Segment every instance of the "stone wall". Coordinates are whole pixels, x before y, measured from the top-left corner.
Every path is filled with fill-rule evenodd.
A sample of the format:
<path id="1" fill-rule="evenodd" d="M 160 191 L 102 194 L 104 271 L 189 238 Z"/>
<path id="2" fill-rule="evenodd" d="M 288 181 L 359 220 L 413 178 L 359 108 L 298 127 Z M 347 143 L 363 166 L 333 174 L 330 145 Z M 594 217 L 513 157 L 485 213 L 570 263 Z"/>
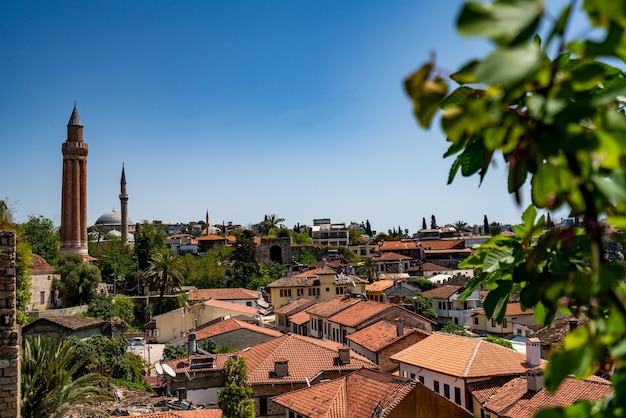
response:
<path id="1" fill-rule="evenodd" d="M 20 373 L 19 330 L 16 319 L 16 236 L 14 231 L 0 231 L 0 355 L 0 418 L 20 417 L 21 384 Z"/>

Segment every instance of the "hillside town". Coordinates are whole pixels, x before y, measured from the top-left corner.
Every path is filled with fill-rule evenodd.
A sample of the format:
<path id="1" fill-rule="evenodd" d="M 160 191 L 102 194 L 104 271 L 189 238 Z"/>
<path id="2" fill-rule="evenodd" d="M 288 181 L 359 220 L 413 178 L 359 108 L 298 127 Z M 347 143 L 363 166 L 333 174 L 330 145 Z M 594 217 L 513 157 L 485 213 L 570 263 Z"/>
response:
<path id="1" fill-rule="evenodd" d="M 82 366 L 89 363 L 81 376 L 108 377 L 107 383 L 99 382 L 98 397 L 79 399 L 67 409 L 66 416 L 224 417 L 237 416 L 276 417 L 531 417 L 544 408 L 564 407 L 582 399 L 597 401 L 612 393 L 611 379 L 615 365 L 608 356 L 581 380 L 569 374 L 554 391 L 544 385 L 544 372 L 553 352 L 558 351 L 569 334 L 587 326 L 586 316 L 558 311 L 552 321 L 545 321 L 514 291 L 496 318 L 488 284 L 474 284 L 480 273 L 468 260 L 477 255 L 476 248 L 494 236 L 515 237 L 515 227 L 485 220 L 481 226 L 460 222 L 439 226 L 434 214 L 413 234 L 399 226 L 383 233 L 372 230 L 369 221 L 337 222 L 328 218 L 313 219 L 311 224 L 288 228 L 277 214 L 268 214 L 257 225 L 243 226 L 233 222 L 211 223 L 208 208 L 200 221 L 171 224 L 155 221 L 133 222 L 128 215 L 131 198 L 125 168 L 121 167 L 119 209 L 101 215 L 92 226 L 86 224 L 86 165 L 88 150 L 76 105 L 67 124 L 68 136 L 63 145 L 62 221 L 59 229 L 41 215 L 21 225 L 12 225 L 9 207 L 0 201 L 2 223 L 0 277 L 4 286 L 0 330 L 10 337 L 3 340 L 5 390 L 3 416 L 17 416 L 27 408 L 41 408 L 37 397 L 53 388 L 36 388 L 27 356 L 32 356 L 43 340 L 71 343 Z M 580 222 L 575 217 L 554 222 L 548 217 L 545 230 L 569 227 Z M 116 344 L 121 363 L 110 366 L 104 346 Z M 607 226 L 603 230 L 608 243 L 618 231 Z M 606 255 L 623 259 L 619 245 Z"/>

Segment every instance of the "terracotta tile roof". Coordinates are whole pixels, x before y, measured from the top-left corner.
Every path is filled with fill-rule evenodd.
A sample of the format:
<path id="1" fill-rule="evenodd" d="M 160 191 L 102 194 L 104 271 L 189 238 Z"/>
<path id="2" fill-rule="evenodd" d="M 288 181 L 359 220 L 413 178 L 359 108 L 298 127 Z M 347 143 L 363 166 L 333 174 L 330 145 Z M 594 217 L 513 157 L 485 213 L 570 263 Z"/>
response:
<path id="1" fill-rule="evenodd" d="M 317 277 L 317 271 L 321 270 L 321 266 L 320 268 L 316 268 L 298 273 L 294 274 L 290 277 L 304 278 L 308 277 L 315 278 Z"/>
<path id="2" fill-rule="evenodd" d="M 49 316 L 42 318 L 38 319 L 27 326 L 28 327 L 41 322 L 51 322 L 63 327 L 74 331 L 91 327 L 100 326 L 106 323 L 104 320 L 96 318 L 74 316 L 72 315 L 60 315 L 58 316 Z"/>
<path id="3" fill-rule="evenodd" d="M 363 301 L 362 299 L 356 297 L 342 296 L 338 296 L 334 298 L 311 307 L 305 310 L 311 315 L 314 315 L 322 317 L 327 318 L 353 305 Z"/>
<path id="4" fill-rule="evenodd" d="M 300 312 L 294 314 L 290 316 L 289 317 L 289 321 L 297 325 L 301 325 L 306 323 L 310 320 L 310 316 L 308 312 L 304 311 L 300 311 Z"/>
<path id="5" fill-rule="evenodd" d="M 203 302 L 206 306 L 210 306 L 218 308 L 227 309 L 238 312 L 253 316 L 257 314 L 257 309 L 252 307 L 245 306 L 228 302 L 213 299 Z"/>
<path id="6" fill-rule="evenodd" d="M 289 316 L 301 311 L 314 305 L 318 303 L 315 301 L 303 298 L 299 298 L 290 302 L 278 308 L 274 309 L 274 313 L 277 314 Z"/>
<path id="7" fill-rule="evenodd" d="M 157 412 L 145 414 L 133 415 L 137 417 L 148 418 L 222 418 L 223 414 L 221 409 L 203 409 L 199 410 L 175 410 L 164 412 Z M 117 418 L 117 416 L 111 416 L 111 418 Z"/>
<path id="8" fill-rule="evenodd" d="M 445 254 L 449 254 L 453 253 L 454 254 L 463 253 L 472 254 L 472 250 L 469 248 L 465 248 L 463 249 L 438 249 L 424 250 L 424 253 L 428 255 Z"/>
<path id="9" fill-rule="evenodd" d="M 329 320 L 335 323 L 349 327 L 355 327 L 374 316 L 383 312 L 397 305 L 371 301 L 364 301 L 354 305 L 330 317 Z"/>
<path id="10" fill-rule="evenodd" d="M 48 263 L 44 258 L 36 254 L 32 254 L 31 273 L 55 273 L 55 268 Z"/>
<path id="11" fill-rule="evenodd" d="M 403 250 L 414 249 L 419 248 L 418 244 L 413 241 L 382 241 L 378 246 L 379 251 L 399 250 Z"/>
<path id="12" fill-rule="evenodd" d="M 542 344 L 553 344 L 562 341 L 570 331 L 570 321 L 575 321 L 576 325 L 579 326 L 587 322 L 584 320 L 577 320 L 573 315 L 561 318 L 555 319 L 550 326 L 541 328 L 532 334 L 531 337 L 538 338 Z"/>
<path id="13" fill-rule="evenodd" d="M 161 363 L 163 364 L 167 364 L 174 370 L 177 375 L 184 373 L 185 371 L 190 372 L 214 371 L 219 372 L 223 370 L 229 358 L 230 354 L 221 354 L 209 355 L 195 354 L 193 355 Z"/>
<path id="14" fill-rule="evenodd" d="M 305 276 L 301 276 L 295 275 L 290 277 L 284 277 L 276 280 L 268 284 L 267 287 L 272 288 L 298 287 L 311 287 L 314 285 L 314 281 L 318 279 L 316 275 Z"/>
<path id="15" fill-rule="evenodd" d="M 243 300 L 256 299 L 260 296 L 258 291 L 241 288 L 214 288 L 210 289 L 196 289 L 189 292 L 189 300 L 194 301 L 214 299 L 221 300 Z"/>
<path id="16" fill-rule="evenodd" d="M 349 262 L 347 262 L 342 259 L 336 259 L 332 260 L 325 260 L 327 261 L 322 260 L 310 265 L 309 264 L 309 268 L 319 268 L 324 266 L 325 261 L 327 266 L 333 268 L 338 269 L 341 271 L 345 270 L 346 268 L 354 266 L 354 264 Z"/>
<path id="17" fill-rule="evenodd" d="M 334 371 L 341 370 L 346 371 L 357 370 L 361 368 L 369 368 L 378 369 L 378 366 L 366 358 L 350 351 L 350 362 L 344 364 L 338 361 L 338 350 L 344 345 L 328 340 L 319 339 L 292 334 L 286 334 L 281 337 L 257 344 L 243 350 L 237 351 L 237 355 L 245 357 L 247 361 L 248 373 L 250 383 L 255 384 L 305 383 L 307 378 L 311 380 L 322 371 Z M 278 377 L 273 374 L 276 360 L 288 360 L 288 377 Z"/>
<path id="18" fill-rule="evenodd" d="M 438 299 L 447 299 L 456 293 L 460 293 L 464 288 L 461 286 L 448 285 L 444 285 L 427 291 L 422 292 L 422 295 Z"/>
<path id="19" fill-rule="evenodd" d="M 387 417 L 394 409 L 416 386 L 415 382 L 386 373 L 363 369 L 341 378 L 315 385 L 311 387 L 276 396 L 272 400 L 291 410 L 311 418 L 371 418 L 374 410 L 381 406 L 383 411 L 375 416 L 379 418 Z"/>
<path id="20" fill-rule="evenodd" d="M 384 348 L 414 332 L 421 334 L 424 338 L 430 335 L 431 333 L 425 330 L 406 327 L 403 328 L 403 335 L 399 336 L 398 337 L 396 325 L 386 320 L 381 320 L 349 335 L 345 338 L 367 349 L 372 352 L 376 353 Z"/>
<path id="21" fill-rule="evenodd" d="M 433 333 L 432 335 L 400 352 L 393 355 L 390 359 L 456 377 L 468 378 L 512 375 L 524 373 L 528 367 L 525 361 L 525 355 L 498 345 L 476 338 L 472 338 L 443 333 Z M 442 347 L 447 347 L 443 351 Z"/>
<path id="22" fill-rule="evenodd" d="M 506 309 L 506 316 L 521 315 L 533 315 L 533 309 L 523 310 L 520 303 L 508 303 Z M 485 314 L 485 310 L 481 308 L 482 309 L 477 309 L 473 310 L 474 314 Z"/>
<path id="23" fill-rule="evenodd" d="M 461 249 L 465 248 L 465 239 L 457 239 L 451 240 L 445 239 L 447 240 L 424 240 L 418 241 L 424 249 L 435 250 L 442 250 Z"/>
<path id="24" fill-rule="evenodd" d="M 439 265 L 431 262 L 426 262 L 421 265 L 421 270 L 424 271 L 453 271 L 454 269 L 442 266 Z"/>
<path id="25" fill-rule="evenodd" d="M 394 286 L 395 282 L 394 280 L 377 280 L 372 283 L 365 286 L 365 290 L 368 292 L 382 292 L 389 288 Z"/>
<path id="26" fill-rule="evenodd" d="M 283 334 L 279 331 L 231 318 L 227 319 L 197 330 L 195 332 L 197 341 L 200 340 L 231 332 L 236 330 L 245 329 L 254 332 L 274 337 L 282 336 Z M 173 340 L 172 343 L 174 343 L 187 340 L 187 337 L 180 337 Z"/>
<path id="27" fill-rule="evenodd" d="M 508 377 L 493 379 L 490 380 L 472 383 L 467 386 L 473 397 L 482 405 L 488 400 L 506 383 L 515 377 L 508 376 Z"/>
<path id="28" fill-rule="evenodd" d="M 197 237 L 195 241 L 228 241 L 228 237 L 224 237 L 220 235 L 210 234 L 208 235 L 202 235 Z"/>
<path id="29" fill-rule="evenodd" d="M 562 407 L 570 405 L 581 399 L 596 401 L 605 397 L 612 391 L 611 382 L 606 380 L 595 377 L 583 380 L 578 380 L 572 377 L 566 377 L 555 393 L 551 394 L 544 388 L 537 392 L 528 391 L 527 378 L 523 376 L 513 379 L 498 388 L 483 405 L 487 409 L 496 413 L 500 416 L 514 418 L 532 418 L 541 409 L 552 407 Z"/>
<path id="30" fill-rule="evenodd" d="M 393 252 L 385 252 L 378 256 L 371 257 L 373 258 L 371 259 L 377 262 L 386 261 L 395 261 L 408 260 L 412 260 L 412 258 L 411 257 L 400 254 Z"/>

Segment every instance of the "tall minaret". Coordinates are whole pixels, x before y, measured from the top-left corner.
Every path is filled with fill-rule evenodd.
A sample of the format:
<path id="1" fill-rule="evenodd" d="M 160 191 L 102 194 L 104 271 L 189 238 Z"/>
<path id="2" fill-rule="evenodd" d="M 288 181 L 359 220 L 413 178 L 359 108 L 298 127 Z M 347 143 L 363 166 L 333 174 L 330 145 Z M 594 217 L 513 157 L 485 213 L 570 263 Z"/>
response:
<path id="1" fill-rule="evenodd" d="M 125 170 L 123 165 L 121 177 L 121 181 L 120 186 L 121 186 L 119 198 L 120 198 L 121 216 L 121 228 L 122 242 L 126 243 L 128 239 L 128 196 L 126 186 Z"/>
<path id="2" fill-rule="evenodd" d="M 83 127 L 75 103 L 67 128 L 67 139 L 62 145 L 63 162 L 61 224 L 60 230 L 61 238 L 61 254 L 70 254 L 75 253 L 88 256 L 87 213 L 87 165 L 88 145 L 83 140 Z"/>

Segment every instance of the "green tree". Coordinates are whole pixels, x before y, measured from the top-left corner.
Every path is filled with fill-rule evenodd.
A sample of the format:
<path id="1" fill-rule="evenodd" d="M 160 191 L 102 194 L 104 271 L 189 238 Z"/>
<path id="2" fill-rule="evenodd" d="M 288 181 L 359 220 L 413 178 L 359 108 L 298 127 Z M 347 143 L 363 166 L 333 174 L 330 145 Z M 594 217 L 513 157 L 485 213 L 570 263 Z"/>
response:
<path id="1" fill-rule="evenodd" d="M 467 177 L 476 174 L 483 180 L 493 160 L 501 156 L 508 171 L 508 191 L 521 203 L 522 185 L 529 184 L 532 204 L 523 212 L 521 224 L 515 226 L 515 237 L 493 236 L 460 267 L 481 269 L 481 275 L 469 282 L 464 297 L 484 283 L 491 289 L 484 303 L 486 314 L 502 323 L 511 291 L 516 283 L 521 286 L 520 299 L 523 307 L 534 309 L 535 318 L 544 325 L 553 321 L 557 310 L 588 318 L 588 326 L 577 328 L 566 337 L 562 349 L 552 355 L 544 375 L 547 388 L 553 392 L 568 374 L 583 378 L 590 375 L 609 357 L 614 363 L 613 394 L 593 407 L 589 401 L 578 402 L 562 411 L 544 411 L 537 416 L 624 416 L 623 401 L 626 397 L 626 325 L 626 265 L 622 262 L 612 263 L 604 259 L 603 227 L 599 217 L 607 215 L 610 225 L 622 229 L 626 227 L 626 148 L 622 144 L 626 131 L 624 108 L 626 45 L 626 10 L 621 2 L 605 0 L 585 0 L 578 16 L 575 11 L 576 1 L 567 1 L 555 15 L 556 19 L 544 19 L 546 3 L 540 0 L 500 0 L 490 3 L 467 2 L 463 5 L 457 21 L 460 34 L 487 38 L 496 46 L 485 58 L 472 61 L 450 76 L 457 85 L 449 94 L 448 85 L 431 60 L 407 79 L 405 85 L 414 103 L 415 115 L 422 126 L 429 127 L 438 108 L 442 108 L 441 125 L 451 145 L 445 156 L 455 157 L 448 181 L 452 182 L 458 172 Z M 547 211 L 566 210 L 576 219 L 583 218 L 582 224 L 555 228 L 544 232 L 545 218 L 537 214 L 537 208 Z M 576 16 L 589 25 L 591 30 L 577 31 L 578 37 L 570 37 L 567 30 Z"/>
<path id="2" fill-rule="evenodd" d="M 247 371 L 247 366 L 245 357 L 238 357 L 236 360 L 230 357 L 225 366 L 226 382 L 226 386 L 224 390 L 218 392 L 219 405 L 223 412 L 224 418 L 251 418 L 255 417 L 255 412 L 252 387 L 248 380 Z"/>
<path id="3" fill-rule="evenodd" d="M 59 291 L 61 297 L 65 304 L 72 306 L 89 303 L 101 279 L 99 269 L 83 261 L 83 258 L 77 254 L 69 254 L 60 257 L 57 272 L 61 275 L 60 280 L 53 281 L 53 289 Z"/>
<path id="4" fill-rule="evenodd" d="M 490 231 L 489 233 L 493 236 L 501 234 L 502 230 L 502 227 L 500 223 L 496 222 L 492 222 L 490 225 L 489 230 Z"/>
<path id="5" fill-rule="evenodd" d="M 431 215 L 431 229 L 436 229 L 438 228 L 436 220 L 435 215 Z"/>
<path id="6" fill-rule="evenodd" d="M 460 236 L 462 232 L 464 232 L 468 226 L 469 225 L 465 222 L 461 220 L 459 220 L 454 223 L 454 226 L 457 232 L 457 236 Z"/>
<path id="7" fill-rule="evenodd" d="M 512 342 L 504 338 L 496 337 L 495 337 L 491 335 L 487 335 L 484 340 L 492 343 L 497 344 L 510 349 L 514 349 L 513 348 Z"/>
<path id="8" fill-rule="evenodd" d="M 363 237 L 363 236 L 362 232 L 356 229 L 351 228 L 348 230 L 349 234 L 349 239 L 350 245 L 356 245 L 363 244 L 367 242 Z"/>
<path id="9" fill-rule="evenodd" d="M 483 226 L 484 231 L 482 232 L 486 235 L 489 235 L 490 233 L 490 225 L 488 220 L 487 215 L 484 215 Z"/>
<path id="10" fill-rule="evenodd" d="M 275 234 L 278 228 L 284 228 L 283 221 L 284 223 L 285 219 L 280 217 L 275 214 L 271 214 L 269 215 L 265 215 L 263 221 L 259 225 L 259 229 L 262 235 L 266 235 L 266 236 Z"/>
<path id="11" fill-rule="evenodd" d="M 144 275 L 146 282 L 159 291 L 158 312 L 162 312 L 163 303 L 163 299 L 166 293 L 170 293 L 181 287 L 184 281 L 182 274 L 182 260 L 180 256 L 168 249 L 153 252 L 147 269 L 145 270 Z"/>
<path id="12" fill-rule="evenodd" d="M 168 343 L 166 343 L 163 352 L 163 361 L 168 361 L 181 358 L 188 356 L 188 351 L 185 345 L 179 345 Z"/>
<path id="13" fill-rule="evenodd" d="M 106 412 L 97 407 L 103 401 L 112 400 L 111 393 L 107 378 L 97 373 L 77 374 L 87 359 L 74 357 L 75 345 L 70 340 L 58 340 L 39 337 L 25 339 L 22 353 L 21 372 L 21 413 L 23 417 L 34 418 L 64 418 L 71 409 L 75 408 L 86 414 L 91 414 L 99 416 L 107 416 Z"/>
<path id="14" fill-rule="evenodd" d="M 167 235 L 167 231 L 163 225 L 154 225 L 145 221 L 142 223 L 137 225 L 134 237 L 134 251 L 139 270 L 144 270 L 147 268 L 153 253 L 159 251 L 166 249 L 165 240 Z"/>
<path id="15" fill-rule="evenodd" d="M 94 255 L 98 260 L 97 264 L 103 277 L 119 282 L 119 289 L 116 285 L 116 292 L 125 290 L 138 294 L 137 262 L 132 248 L 120 237 L 110 236 L 104 245 L 97 250 Z"/>
<path id="16" fill-rule="evenodd" d="M 259 267 L 256 256 L 256 246 L 254 242 L 254 234 L 248 230 L 237 231 L 236 240 L 231 258 L 232 265 L 231 272 L 232 281 L 227 285 L 230 287 L 248 287 L 253 278 L 258 277 L 259 273 Z"/>
<path id="17" fill-rule="evenodd" d="M 425 279 L 418 279 L 416 283 L 419 288 L 421 291 L 425 291 L 433 289 L 437 287 L 436 284 L 429 280 Z"/>
<path id="18" fill-rule="evenodd" d="M 54 267 L 58 266 L 58 261 L 60 249 L 60 240 L 59 229 L 54 225 L 53 221 L 43 216 L 39 216 L 29 215 L 28 219 L 25 223 L 21 225 L 22 233 L 22 239 L 29 244 L 33 253 L 39 255 L 45 259 L 48 263 Z"/>
<path id="19" fill-rule="evenodd" d="M 377 276 L 377 265 L 375 261 L 371 258 L 365 258 L 362 262 L 358 264 L 357 269 L 357 274 L 361 277 L 367 279 L 371 283 L 376 280 Z"/>
<path id="20" fill-rule="evenodd" d="M 115 295 L 112 300 L 113 306 L 114 318 L 123 322 L 126 324 L 130 324 L 134 322 L 134 304 L 132 298 L 128 296 L 124 295 Z"/>
<path id="21" fill-rule="evenodd" d="M 214 354 L 216 353 L 217 348 L 217 344 L 213 340 L 209 338 L 201 339 L 198 343 L 198 347 L 203 350 L 209 353 Z"/>
<path id="22" fill-rule="evenodd" d="M 148 388 L 143 372 L 146 365 L 145 361 L 138 355 L 127 351 L 128 345 L 128 341 L 122 337 L 114 337 L 110 338 L 99 335 L 82 340 L 75 337 L 69 337 L 65 340 L 74 347 L 73 362 L 79 362 L 83 365 L 76 371 L 76 375 L 80 376 L 91 373 L 97 373 L 115 380 L 118 383 L 129 382 L 136 386 Z"/>
<path id="23" fill-rule="evenodd" d="M 16 300 L 17 322 L 23 325 L 32 320 L 25 312 L 26 306 L 30 303 L 32 295 L 31 292 L 31 284 L 30 273 L 32 265 L 32 253 L 29 244 L 20 240 L 18 235 L 16 246 Z"/>
<path id="24" fill-rule="evenodd" d="M 465 329 L 465 328 L 453 322 L 449 322 L 443 326 L 440 330 L 442 332 L 456 335 L 465 336 L 469 336 L 469 335 Z"/>
<path id="25" fill-rule="evenodd" d="M 427 229 L 427 226 L 425 217 L 423 217 L 422 220 L 422 229 Z"/>
<path id="26" fill-rule="evenodd" d="M 111 321 L 114 316 L 113 304 L 112 299 L 108 294 L 102 293 L 95 293 L 92 297 L 89 303 L 88 309 L 86 313 L 88 317 L 98 318 L 102 319 L 106 321 Z"/>
<path id="27" fill-rule="evenodd" d="M 436 322 L 438 318 L 438 316 L 435 310 L 433 298 L 428 296 L 424 296 L 421 292 L 415 292 L 411 298 L 407 298 L 407 302 L 415 305 L 416 313 L 421 315 Z"/>
<path id="28" fill-rule="evenodd" d="M 307 231 L 302 231 L 298 232 L 294 232 L 292 235 L 292 243 L 295 245 L 312 245 L 313 241 L 312 242 L 312 238 Z"/>
<path id="29" fill-rule="evenodd" d="M 312 250 L 307 248 L 299 254 L 295 256 L 294 257 L 294 258 L 297 263 L 305 265 L 309 265 L 317 263 L 318 261 L 314 254 L 313 254 Z"/>

